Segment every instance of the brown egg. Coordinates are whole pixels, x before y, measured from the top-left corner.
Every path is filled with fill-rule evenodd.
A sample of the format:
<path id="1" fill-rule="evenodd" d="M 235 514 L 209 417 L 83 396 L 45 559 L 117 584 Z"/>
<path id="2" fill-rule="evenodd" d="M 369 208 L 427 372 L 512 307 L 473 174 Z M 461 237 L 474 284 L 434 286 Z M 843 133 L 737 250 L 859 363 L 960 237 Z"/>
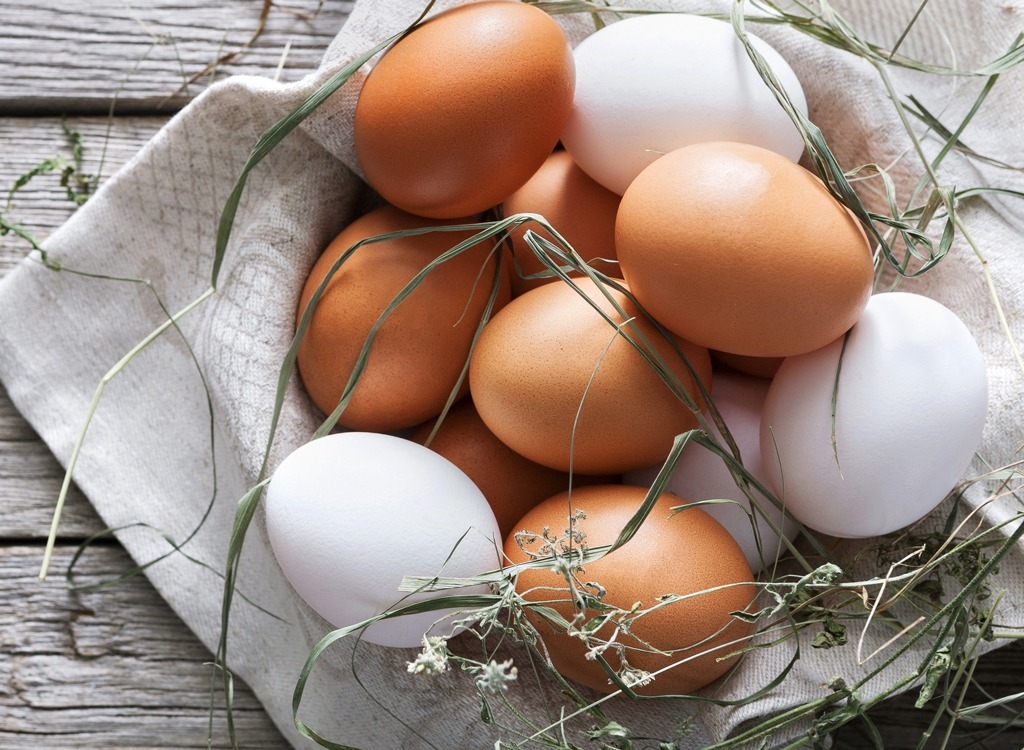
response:
<path id="1" fill-rule="evenodd" d="M 559 470 L 593 474 L 615 474 L 650 465 L 665 458 L 676 435 L 698 426 L 693 412 L 676 396 L 640 354 L 586 300 L 565 283 L 543 285 L 513 300 L 486 327 L 473 354 L 470 373 L 471 393 L 482 420 L 505 444 L 533 461 Z M 635 323 L 689 393 L 695 397 L 700 393 L 684 361 L 625 295 L 609 288 L 609 293 Z M 706 350 L 681 340 L 679 344 L 703 383 L 710 386 L 710 360 Z M 617 324 L 624 320 L 592 281 L 582 278 L 575 283 Z M 622 332 L 639 341 L 627 325 Z"/>
<path id="2" fill-rule="evenodd" d="M 718 363 L 744 374 L 766 379 L 773 379 L 785 357 L 754 357 L 713 350 L 709 350 L 713 364 Z"/>
<path id="3" fill-rule="evenodd" d="M 750 356 L 777 357 L 805 353 L 830 343 L 851 327 L 868 301 L 873 278 L 872 256 L 863 231 L 850 212 L 835 200 L 816 176 L 778 154 L 747 144 L 717 142 L 691 145 L 660 157 L 641 173 L 623 195 L 616 223 L 616 246 L 623 274 L 640 303 L 668 328 L 687 339 L 712 349 Z"/>
<path id="4" fill-rule="evenodd" d="M 368 181 L 387 201 L 411 213 L 432 217 L 456 217 L 480 212 L 503 201 L 538 169 L 554 147 L 571 110 L 576 74 L 571 49 L 559 25 L 540 9 L 518 2 L 492 1 L 465 4 L 433 17 L 394 45 L 380 60 L 365 81 L 355 110 L 354 137 L 357 156 Z"/>
<path id="5" fill-rule="evenodd" d="M 492 242 L 478 245 L 435 268 L 384 322 L 376 336 L 368 361 L 340 423 L 358 430 L 389 431 L 414 426 L 441 412 L 468 358 L 473 337 L 491 291 L 496 261 Z M 335 410 L 371 327 L 396 296 L 423 268 L 457 243 L 471 236 L 473 232 L 433 232 L 362 246 L 351 255 L 332 278 L 316 308 L 298 351 L 298 366 L 303 383 L 315 404 L 326 414 Z M 322 254 L 307 279 L 298 308 L 299 318 L 330 268 L 347 249 L 360 240 L 391 232 L 453 223 L 432 221 L 385 206 L 365 215 L 347 227 Z M 495 310 L 509 299 L 507 273 L 503 269 Z"/>
<path id="6" fill-rule="evenodd" d="M 471 400 L 465 399 L 452 407 L 428 447 L 453 463 L 473 481 L 485 496 L 495 515 L 502 535 L 508 535 L 517 521 L 529 510 L 547 498 L 570 488 L 570 475 L 535 463 L 513 451 L 492 434 L 480 418 Z M 579 474 L 572 478 L 572 488 L 596 483 L 609 484 L 612 477 L 596 477 Z M 434 427 L 434 421 L 429 421 L 416 430 L 409 439 L 424 445 Z"/>
<path id="7" fill-rule="evenodd" d="M 576 589 L 594 592 L 591 581 L 605 588 L 603 603 L 627 611 L 637 602 L 643 610 L 656 606 L 661 596 L 696 594 L 634 619 L 628 632 L 621 630 L 614 636 L 631 668 L 652 672 L 683 662 L 657 675 L 652 683 L 634 690 L 645 695 L 689 694 L 722 676 L 739 657 L 720 659 L 743 648 L 754 626 L 730 616 L 731 612 L 749 609 L 757 594 L 746 557 L 724 527 L 703 511 L 693 507 L 673 516 L 670 508 L 682 505 L 684 501 L 665 492 L 632 540 L 603 558 L 587 563 L 574 574 Z M 503 551 L 513 564 L 551 553 L 537 537 L 547 528 L 558 541 L 559 551 L 569 551 L 566 535 L 570 514 L 584 513 L 574 527 L 589 548 L 613 543 L 642 502 L 646 489 L 621 485 L 582 488 L 552 497 L 526 514 L 516 526 L 517 532 L 507 537 Z M 585 658 L 588 647 L 581 639 L 555 631 L 540 615 L 527 608 L 527 616 L 541 634 L 555 668 L 567 678 L 605 694 L 615 689 L 598 661 Z M 565 576 L 549 567 L 521 571 L 515 589 L 528 601 L 545 603 L 571 622 L 580 609 L 574 605 Z M 621 669 L 620 653 L 610 647 L 602 654 L 613 669 Z M 610 640 L 615 625 L 607 623 L 595 632 L 600 639 Z M 582 613 L 578 625 L 600 614 L 593 609 Z M 670 653 L 652 653 L 651 647 Z"/>
<path id="8" fill-rule="evenodd" d="M 597 183 L 579 168 L 566 151 L 555 151 L 527 183 L 504 201 L 504 214 L 532 213 L 541 214 L 586 262 L 598 259 L 615 260 L 614 225 L 620 197 Z M 519 229 L 512 237 L 513 251 L 516 261 L 511 270 L 512 293 L 515 298 L 529 289 L 558 280 L 554 277 L 531 279 L 521 278 L 547 269 L 522 239 L 527 229 L 549 236 L 536 224 L 531 222 Z M 610 276 L 621 277 L 616 263 L 597 262 L 593 267 Z M 581 275 L 575 272 L 569 275 L 576 277 Z"/>

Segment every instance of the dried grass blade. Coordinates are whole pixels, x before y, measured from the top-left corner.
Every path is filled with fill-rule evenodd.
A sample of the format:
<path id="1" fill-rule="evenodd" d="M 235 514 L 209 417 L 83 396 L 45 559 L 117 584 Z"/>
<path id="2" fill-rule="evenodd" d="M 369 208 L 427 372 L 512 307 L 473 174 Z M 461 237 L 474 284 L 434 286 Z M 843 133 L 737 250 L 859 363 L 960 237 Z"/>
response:
<path id="1" fill-rule="evenodd" d="M 249 174 L 270 151 L 297 127 L 331 95 L 345 84 L 353 74 L 374 56 L 411 31 L 426 16 L 436 0 L 429 0 L 418 18 L 404 30 L 386 39 L 355 59 L 333 75 L 293 111 L 270 127 L 258 140 L 240 174 L 223 210 L 218 228 L 213 267 L 211 275 L 211 286 L 216 286 L 237 210 Z"/>

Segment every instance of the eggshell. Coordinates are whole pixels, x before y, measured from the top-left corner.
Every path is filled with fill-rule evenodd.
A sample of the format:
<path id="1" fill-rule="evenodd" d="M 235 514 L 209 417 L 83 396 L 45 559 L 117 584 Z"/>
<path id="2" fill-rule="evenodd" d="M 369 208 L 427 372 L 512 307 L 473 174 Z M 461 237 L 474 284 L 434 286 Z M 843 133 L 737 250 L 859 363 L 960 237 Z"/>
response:
<path id="1" fill-rule="evenodd" d="M 492 242 L 478 245 L 435 268 L 389 316 L 376 335 L 368 362 L 339 423 L 354 430 L 392 431 L 416 425 L 440 413 L 456 384 L 470 352 L 471 344 L 491 290 L 496 261 Z M 333 277 L 316 308 L 298 350 L 298 367 L 307 392 L 323 413 L 331 413 L 337 405 L 372 326 L 396 296 L 423 268 L 473 232 L 431 232 L 363 246 L 354 252 Z M 386 205 L 360 218 L 344 230 L 322 254 L 307 279 L 299 305 L 299 319 L 332 265 L 356 242 L 384 233 L 452 223 L 422 219 Z M 503 270 L 495 310 L 508 301 L 509 293 L 507 275 Z"/>
<path id="2" fill-rule="evenodd" d="M 775 151 L 796 162 L 805 148 L 798 130 L 763 82 L 729 22 L 680 13 L 636 16 L 608 25 L 588 37 L 575 48 L 577 79 L 572 113 L 561 140 L 583 170 L 608 189 L 622 195 L 634 178 L 660 155 L 697 142 L 735 141 L 753 144 Z M 764 41 L 749 33 L 750 41 L 770 66 L 797 108 L 807 114 L 807 106 L 799 81 L 785 60 Z"/>
<path id="3" fill-rule="evenodd" d="M 486 327 L 472 356 L 469 386 L 479 414 L 488 428 L 513 450 L 544 466 L 587 474 L 616 474 L 646 466 L 668 454 L 675 436 L 698 425 L 694 414 L 668 387 L 645 360 L 582 296 L 565 283 L 544 285 L 513 300 Z M 683 360 L 624 293 L 607 289 L 695 399 L 700 394 Z M 710 360 L 706 350 L 683 341 L 678 342 L 703 383 L 710 384 Z M 625 320 L 591 280 L 579 279 L 578 287 L 618 325 Z M 627 326 L 621 330 L 635 338 Z"/>
<path id="4" fill-rule="evenodd" d="M 354 139 L 357 156 L 368 181 L 387 201 L 411 213 L 432 217 L 456 217 L 479 212 L 500 202 L 523 184 L 539 168 L 555 146 L 570 112 L 575 75 L 571 49 L 559 25 L 539 8 L 517 2 L 481 2 L 464 4 L 433 17 L 395 44 L 376 65 L 363 84 L 355 112 Z"/>
<path id="5" fill-rule="evenodd" d="M 685 596 L 717 587 L 726 587 L 678 601 L 634 620 L 629 632 L 619 631 L 615 640 L 626 648 L 626 658 L 633 668 L 654 672 L 680 662 L 635 691 L 647 695 L 688 694 L 712 682 L 734 665 L 736 657 L 717 660 L 743 647 L 754 626 L 731 617 L 730 612 L 748 609 L 757 594 L 744 555 L 727 531 L 709 515 L 694 507 L 674 516 L 670 508 L 684 504 L 682 500 L 665 492 L 635 536 L 621 548 L 587 565 L 574 576 L 580 589 L 585 582 L 595 582 L 606 588 L 605 604 L 628 610 L 638 601 L 643 609 L 658 605 L 658 597 L 669 594 Z M 547 528 L 559 538 L 569 526 L 569 514 L 581 511 L 586 515 L 576 524 L 589 548 L 613 543 L 642 502 L 646 490 L 622 485 L 580 488 L 554 497 L 531 510 L 516 527 L 540 535 Z M 554 666 L 563 676 L 605 694 L 615 689 L 597 660 L 586 659 L 586 645 L 578 638 L 557 632 L 538 615 L 527 608 L 527 615 L 541 634 Z M 550 567 L 520 571 L 515 588 L 527 601 L 544 603 L 570 621 L 575 614 L 566 578 Z M 505 539 L 505 554 L 512 563 L 520 563 L 546 553 L 536 539 L 514 534 Z M 613 648 L 603 654 L 614 670 L 620 668 L 620 658 Z M 606 624 L 596 632 L 601 639 L 612 637 L 612 625 Z M 598 615 L 596 610 L 583 614 L 583 623 Z M 670 654 L 652 653 L 645 643 Z"/>
<path id="6" fill-rule="evenodd" d="M 761 432 L 763 455 L 765 475 L 792 514 L 809 527 L 839 537 L 865 537 L 888 533 L 920 519 L 936 506 L 964 474 L 981 439 L 987 405 L 987 379 L 984 359 L 967 327 L 950 310 L 929 298 L 905 292 L 874 295 L 844 344 L 842 339 L 814 352 L 785 360 L 772 383 L 764 407 Z M 832 404 L 838 368 L 839 376 L 835 410 L 835 453 L 832 444 Z"/>
<path id="7" fill-rule="evenodd" d="M 851 327 L 867 302 L 873 280 L 873 261 L 865 236 L 858 223 L 812 173 L 771 151 L 745 144 L 720 142 L 692 145 L 670 153 L 649 166 L 632 184 L 621 201 L 616 224 L 616 245 L 622 273 L 640 303 L 669 329 L 686 339 L 709 348 L 748 356 L 781 357 L 804 353 L 828 344 Z"/>
<path id="8" fill-rule="evenodd" d="M 486 500 L 468 477 L 442 457 L 410 441 L 387 435 L 351 432 L 329 435 L 306 444 L 283 460 L 270 481 L 265 502 L 267 530 L 273 551 L 282 571 L 297 593 L 335 628 L 351 626 L 396 606 L 441 596 L 446 592 L 428 592 L 409 596 L 397 590 L 406 575 L 469 577 L 497 568 L 498 527 Z M 364 631 L 364 639 L 383 646 L 418 647 L 425 632 L 450 609 L 377 621 Z M 484 593 L 486 589 L 460 589 L 457 593 Z M 435 634 L 446 634 L 441 626 Z"/>
<path id="9" fill-rule="evenodd" d="M 542 215 L 585 261 L 609 260 L 614 262 L 593 262 L 594 268 L 613 277 L 621 276 L 615 261 L 614 227 L 620 196 L 609 191 L 594 181 L 579 168 L 566 151 L 555 151 L 528 182 L 504 201 L 504 214 L 533 213 Z M 511 276 L 513 296 L 517 296 L 532 288 L 555 281 L 555 277 L 530 279 L 522 278 L 547 269 L 522 238 L 527 228 L 549 238 L 548 232 L 531 222 L 511 235 L 515 263 Z M 570 276 L 576 277 L 581 274 L 574 272 Z"/>
<path id="10" fill-rule="evenodd" d="M 570 488 L 598 482 L 611 483 L 612 477 L 595 477 L 579 474 L 575 476 L 540 465 L 518 454 L 501 442 L 484 424 L 470 399 L 464 399 L 448 412 L 428 447 L 453 463 L 471 479 L 483 493 L 497 518 L 499 529 L 503 537 L 511 531 L 514 524 L 530 509 L 549 497 Z M 425 444 L 435 426 L 432 420 L 418 428 L 409 438 L 415 442 Z"/>
<path id="11" fill-rule="evenodd" d="M 785 548 L 777 529 L 787 538 L 793 539 L 798 532 L 798 525 L 769 499 L 751 487 L 760 509 L 772 520 L 770 524 L 761 513 L 751 507 L 750 501 L 739 487 L 723 460 L 704 447 L 694 444 L 685 448 L 666 489 L 673 494 L 689 501 L 724 499 L 735 502 L 699 506 L 722 524 L 741 547 L 752 570 L 757 571 L 771 566 Z M 770 382 L 762 379 L 728 372 L 715 372 L 713 401 L 738 448 L 744 467 L 763 483 L 760 438 L 761 411 Z M 646 469 L 627 474 L 622 481 L 648 488 L 663 466 L 663 461 Z M 712 436 L 722 446 L 728 445 L 717 428 L 711 421 Z"/>

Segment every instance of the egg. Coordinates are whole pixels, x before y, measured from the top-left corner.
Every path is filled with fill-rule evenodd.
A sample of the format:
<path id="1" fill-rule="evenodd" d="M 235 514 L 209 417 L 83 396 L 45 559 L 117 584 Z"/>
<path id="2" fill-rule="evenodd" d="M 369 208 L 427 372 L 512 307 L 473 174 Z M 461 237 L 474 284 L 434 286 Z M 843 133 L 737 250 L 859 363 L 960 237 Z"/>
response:
<path id="1" fill-rule="evenodd" d="M 749 608 L 757 594 L 744 555 L 724 528 L 709 515 L 694 507 L 674 516 L 671 508 L 684 502 L 665 492 L 632 540 L 613 552 L 587 564 L 573 574 L 574 587 L 595 594 L 598 585 L 606 591 L 601 600 L 606 605 L 628 611 L 636 604 L 645 609 L 659 605 L 659 597 L 672 594 L 686 597 L 637 618 L 613 636 L 616 645 L 602 653 L 613 669 L 621 669 L 620 647 L 630 667 L 652 673 L 661 670 L 650 684 L 634 689 L 644 695 L 689 694 L 722 676 L 736 661 L 735 652 L 745 647 L 754 626 L 730 615 Z M 582 488 L 552 497 L 527 513 L 505 543 L 504 552 L 512 564 L 550 555 L 552 543 L 541 537 L 547 529 L 559 553 L 578 548 L 579 540 L 569 541 L 570 515 L 581 513 L 580 519 L 572 524 L 572 533 L 582 533 L 587 548 L 611 544 L 639 508 L 645 496 L 645 489 L 620 485 Z M 527 608 L 527 616 L 540 633 L 554 666 L 564 677 L 605 694 L 615 689 L 598 661 L 587 658 L 587 645 L 577 637 L 558 632 L 540 614 Z M 552 566 L 520 571 L 515 589 L 526 601 L 552 608 L 570 622 L 578 613 L 577 627 L 600 615 L 594 607 L 584 613 L 575 605 L 565 576 Z M 608 622 L 596 630 L 596 636 L 608 641 L 613 635 L 614 624 Z"/>
<path id="2" fill-rule="evenodd" d="M 485 241 L 435 268 L 384 322 L 377 333 L 365 367 L 339 423 L 353 430 L 392 431 L 415 426 L 440 413 L 458 382 L 491 291 L 496 265 L 493 243 Z M 428 232 L 361 246 L 344 263 L 330 281 L 313 314 L 298 351 L 298 368 L 305 388 L 318 408 L 328 415 L 336 408 L 370 330 L 398 293 L 427 265 L 473 232 Z M 340 233 L 319 258 L 304 285 L 298 311 L 300 317 L 333 264 L 356 242 L 385 233 L 447 224 L 407 214 L 387 205 L 361 217 Z M 508 277 L 503 268 L 495 310 L 509 299 Z"/>
<path id="3" fill-rule="evenodd" d="M 564 283 L 544 285 L 512 300 L 486 327 L 473 354 L 470 369 L 470 391 L 479 413 L 487 427 L 513 450 L 538 463 L 560 470 L 591 474 L 616 474 L 646 466 L 667 455 L 675 436 L 697 426 L 693 411 L 671 390 L 636 349 L 586 300 L 590 300 L 619 326 L 627 319 L 633 321 L 695 401 L 701 404 L 698 387 L 683 358 L 623 293 L 607 287 L 608 294 L 625 310 L 621 316 L 595 283 L 585 277 L 576 282 L 586 298 Z M 678 344 L 703 384 L 711 384 L 710 360 L 706 350 L 680 340 Z M 623 334 L 639 341 L 627 325 L 622 327 Z"/>
<path id="4" fill-rule="evenodd" d="M 504 214 L 533 213 L 542 215 L 585 261 L 593 263 L 594 268 L 613 277 L 621 276 L 615 262 L 614 225 L 620 197 L 595 182 L 578 167 L 565 150 L 553 153 L 530 179 L 504 202 Z M 522 237 L 529 228 L 545 237 L 547 233 L 536 224 L 529 223 L 512 234 L 512 245 L 515 262 L 511 276 L 513 296 L 517 296 L 532 288 L 558 280 L 554 277 L 530 279 L 524 277 L 547 270 Z M 578 277 L 580 273 L 572 272 L 571 276 Z"/>
<path id="5" fill-rule="evenodd" d="M 472 481 L 446 459 L 413 442 L 385 434 L 351 432 L 328 435 L 299 447 L 281 462 L 268 486 L 265 504 L 267 534 L 281 571 L 300 597 L 335 628 L 349 627 L 397 606 L 435 598 L 446 592 L 400 593 L 398 586 L 408 575 L 470 577 L 495 569 L 501 537 L 487 502 Z M 419 647 L 424 633 L 444 635 L 452 628 L 431 626 L 451 609 L 392 618 L 374 623 L 363 631 L 363 639 L 387 647 Z M 456 593 L 486 593 L 486 588 L 465 589 Z"/>
<path id="6" fill-rule="evenodd" d="M 781 537 L 793 539 L 799 531 L 799 526 L 769 499 L 751 486 L 752 492 L 763 515 L 752 507 L 749 499 L 738 486 L 729 469 L 720 457 L 701 446 L 694 444 L 685 448 L 666 487 L 667 491 L 688 501 L 718 500 L 724 499 L 732 502 L 702 505 L 702 509 L 721 523 L 741 547 L 752 570 L 757 571 L 770 566 L 786 549 Z M 714 377 L 714 403 L 739 450 L 744 467 L 763 484 L 760 436 L 761 412 L 770 382 L 762 379 L 729 372 L 715 372 Z M 627 474 L 623 479 L 625 483 L 649 487 L 662 468 L 663 462 L 645 469 Z M 709 417 L 712 438 L 728 450 L 727 443 Z"/>
<path id="7" fill-rule="evenodd" d="M 863 231 L 851 213 L 834 198 L 815 175 L 774 152 L 746 144 L 719 142 L 692 145 L 672 152 L 647 167 L 624 194 L 616 219 L 616 245 L 621 271 L 639 302 L 657 319 L 679 336 L 710 349 L 757 357 L 786 357 L 824 347 L 851 327 L 866 304 L 873 284 L 873 259 Z"/>
<path id="8" fill-rule="evenodd" d="M 499 203 L 528 180 L 553 150 L 572 107 L 575 74 L 571 48 L 559 25 L 540 9 L 520 2 L 493 1 L 464 4 L 431 18 L 392 46 L 367 76 L 355 109 L 354 142 L 357 157 L 368 182 L 389 202 L 409 212 L 435 219 L 475 214 Z"/>
<path id="9" fill-rule="evenodd" d="M 810 528 L 839 537 L 866 537 L 889 533 L 923 518 L 951 491 L 968 468 L 981 438 L 987 410 L 987 377 L 984 359 L 969 330 L 951 310 L 926 297 L 905 292 L 874 295 L 846 340 L 840 339 L 819 350 L 785 360 L 771 384 L 764 407 L 761 430 L 765 476 L 791 513 Z"/>
<path id="10" fill-rule="evenodd" d="M 793 162 L 799 159 L 804 147 L 801 135 L 757 72 L 729 22 L 680 13 L 635 16 L 608 25 L 586 38 L 574 50 L 577 77 L 573 108 L 561 140 L 583 170 L 614 193 L 623 194 L 634 178 L 661 155 L 700 141 L 736 141 L 757 145 L 777 152 Z M 798 79 L 784 59 L 764 41 L 748 33 L 754 48 L 763 56 L 796 107 L 806 115 L 807 104 Z"/>
<path id="11" fill-rule="evenodd" d="M 549 497 L 573 486 L 580 486 L 598 481 L 609 483 L 609 477 L 574 476 L 540 465 L 516 453 L 499 440 L 483 423 L 470 399 L 464 399 L 450 410 L 428 446 L 460 468 L 477 486 L 487 499 L 496 517 L 502 536 L 507 535 L 518 520 L 530 509 Z M 425 445 L 435 426 L 432 420 L 418 428 L 409 438 L 415 442 Z"/>

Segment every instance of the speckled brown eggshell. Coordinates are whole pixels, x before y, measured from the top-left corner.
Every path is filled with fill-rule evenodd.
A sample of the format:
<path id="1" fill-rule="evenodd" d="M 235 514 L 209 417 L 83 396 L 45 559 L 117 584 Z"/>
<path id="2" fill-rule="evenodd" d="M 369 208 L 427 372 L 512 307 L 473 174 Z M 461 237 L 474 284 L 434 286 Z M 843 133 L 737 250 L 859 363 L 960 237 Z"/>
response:
<path id="1" fill-rule="evenodd" d="M 570 486 L 570 475 L 535 463 L 508 448 L 486 426 L 480 418 L 471 399 L 464 399 L 451 408 L 428 447 L 459 467 L 477 486 L 487 499 L 494 513 L 503 537 L 509 534 L 513 527 L 526 512 L 552 495 L 568 490 Z M 606 484 L 619 481 L 618 477 L 598 477 L 578 474 L 571 478 L 571 486 L 575 487 L 598 483 Z M 435 425 L 431 420 L 416 430 L 409 439 L 424 445 Z"/>
<path id="2" fill-rule="evenodd" d="M 504 214 L 533 213 L 542 215 L 585 261 L 590 262 L 600 259 L 615 260 L 614 227 L 620 197 L 597 183 L 578 167 L 567 151 L 555 151 L 527 183 L 504 201 Z M 522 278 L 547 269 L 522 238 L 526 230 L 530 229 L 546 237 L 550 236 L 533 222 L 526 224 L 512 235 L 512 249 L 516 262 L 511 273 L 513 298 L 542 284 L 558 281 L 554 277 L 530 279 Z M 609 276 L 621 277 L 617 263 L 594 262 L 594 267 Z M 570 276 L 576 277 L 581 274 L 574 272 Z"/>
<path id="3" fill-rule="evenodd" d="M 585 299 L 565 283 L 543 285 L 513 300 L 486 327 L 473 354 L 470 371 L 471 392 L 479 414 L 490 430 L 512 449 L 538 463 L 560 470 L 591 474 L 618 474 L 665 459 L 675 436 L 697 426 L 694 414 L 666 385 L 637 350 L 621 336 Z M 624 293 L 607 289 L 680 380 L 685 390 L 699 400 L 699 390 L 684 361 Z M 705 349 L 679 339 L 679 345 L 706 386 L 710 389 L 711 371 L 709 355 Z M 591 280 L 578 279 L 579 288 L 618 324 L 625 320 Z M 622 330 L 635 337 L 626 326 Z"/>
<path id="4" fill-rule="evenodd" d="M 870 296 L 874 264 L 864 232 L 850 212 L 834 199 L 817 177 L 781 155 L 747 144 L 714 142 L 691 145 L 666 154 L 641 172 L 623 195 L 616 222 L 616 247 L 622 272 L 640 303 L 670 330 L 710 349 L 751 356 L 784 357 L 818 349 L 839 337 L 855 323 Z"/>
<path id="5" fill-rule="evenodd" d="M 351 429 L 385 432 L 415 426 L 441 412 L 469 355 L 471 343 L 491 290 L 496 261 L 492 243 L 483 243 L 436 267 L 387 319 L 377 334 L 366 366 L 339 423 Z M 370 329 L 401 289 L 428 264 L 457 243 L 471 236 L 473 232 L 433 232 L 361 246 L 332 277 L 315 310 L 298 352 L 298 368 L 307 392 L 322 412 L 329 414 L 336 408 Z M 352 223 L 328 246 L 308 276 L 297 311 L 300 319 L 315 291 L 337 259 L 355 242 L 384 233 L 453 223 L 432 221 L 386 206 L 373 211 Z M 509 300 L 508 275 L 503 269 L 495 310 Z"/>
<path id="6" fill-rule="evenodd" d="M 368 182 L 389 202 L 411 213 L 432 217 L 455 217 L 480 212 L 503 201 L 539 168 L 556 144 L 571 110 L 576 71 L 570 46 L 559 25 L 540 9 L 519 2 L 491 1 L 464 4 L 435 16 L 398 42 L 381 58 L 364 83 L 355 111 L 354 138 L 357 156 Z"/>
<path id="7" fill-rule="evenodd" d="M 616 640 L 627 647 L 627 660 L 633 668 L 653 672 L 685 659 L 690 659 L 657 675 L 653 683 L 635 690 L 644 695 L 690 694 L 722 676 L 738 658 L 717 660 L 743 647 L 754 626 L 730 616 L 733 611 L 749 610 L 756 597 L 753 576 L 742 551 L 721 524 L 696 507 L 673 516 L 670 508 L 685 502 L 665 492 L 631 541 L 603 558 L 586 564 L 576 577 L 579 583 L 595 581 L 607 590 L 604 602 L 627 611 L 637 601 L 644 609 L 658 604 L 658 597 L 668 594 L 684 596 L 719 587 L 727 587 L 679 601 L 635 620 L 630 633 L 620 632 Z M 516 526 L 516 531 L 505 539 L 504 552 L 512 563 L 524 562 L 541 552 L 537 540 L 515 534 L 524 530 L 540 535 L 546 526 L 557 538 L 569 527 L 569 513 L 584 511 L 577 527 L 589 548 L 613 543 L 642 502 L 646 489 L 621 485 L 580 488 L 569 494 L 556 495 L 528 512 Z M 584 658 L 587 646 L 579 639 L 558 632 L 529 608 L 526 613 L 543 638 L 555 667 L 565 677 L 605 694 L 616 689 L 598 662 Z M 570 621 L 575 614 L 566 579 L 549 567 L 520 571 L 515 588 L 527 601 L 544 602 Z M 604 653 L 613 670 L 622 664 L 612 648 Z M 664 651 L 675 651 L 668 655 L 651 653 L 642 642 Z M 613 633 L 610 624 L 597 633 L 606 640 Z"/>

